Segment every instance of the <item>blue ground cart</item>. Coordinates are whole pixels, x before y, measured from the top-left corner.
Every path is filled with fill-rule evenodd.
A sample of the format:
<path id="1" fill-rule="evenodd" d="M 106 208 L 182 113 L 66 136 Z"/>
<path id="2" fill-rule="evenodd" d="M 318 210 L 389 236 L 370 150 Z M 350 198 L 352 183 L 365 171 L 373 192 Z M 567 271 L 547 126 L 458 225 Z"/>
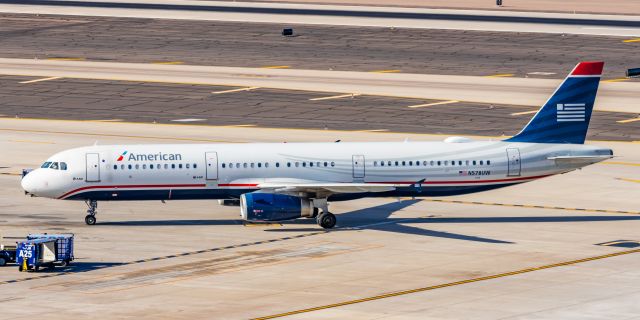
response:
<path id="1" fill-rule="evenodd" d="M 15 262 L 16 256 L 16 248 L 14 245 L 13 247 L 9 246 L 0 245 L 0 266 L 4 266 L 8 263 Z"/>
<path id="2" fill-rule="evenodd" d="M 74 234 L 30 234 L 25 241 L 17 242 L 16 257 L 16 261 L 20 271 L 25 271 L 30 270 L 37 271 L 42 267 L 67 266 L 70 262 L 74 260 L 73 251 L 73 246 Z"/>

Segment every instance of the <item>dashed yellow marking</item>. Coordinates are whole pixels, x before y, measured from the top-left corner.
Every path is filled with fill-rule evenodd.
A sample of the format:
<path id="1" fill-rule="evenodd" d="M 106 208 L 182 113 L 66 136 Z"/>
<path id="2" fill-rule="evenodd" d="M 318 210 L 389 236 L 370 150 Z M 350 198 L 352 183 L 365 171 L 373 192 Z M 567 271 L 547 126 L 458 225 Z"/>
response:
<path id="1" fill-rule="evenodd" d="M 93 120 L 91 121 L 100 122 L 121 122 L 125 120 L 121 119 L 100 119 L 98 120 Z"/>
<path id="2" fill-rule="evenodd" d="M 633 122 L 640 121 L 640 117 L 636 117 L 636 118 L 627 119 L 623 120 L 619 120 L 615 122 L 619 123 L 628 123 Z"/>
<path id="3" fill-rule="evenodd" d="M 18 82 L 21 84 L 27 84 L 39 82 L 53 80 L 63 78 L 61 77 L 46 77 L 48 78 L 43 78 L 31 80 L 24 81 Z"/>
<path id="4" fill-rule="evenodd" d="M 56 61 L 83 61 L 87 59 L 80 57 L 50 57 L 52 58 L 47 58 L 47 60 Z"/>
<path id="5" fill-rule="evenodd" d="M 213 94 L 221 94 L 238 92 L 256 90 L 254 89 L 259 89 L 259 87 L 243 87 L 245 88 L 232 89 L 228 90 L 218 91 L 210 92 Z"/>
<path id="6" fill-rule="evenodd" d="M 290 68 L 290 66 L 282 65 L 279 65 L 275 66 L 263 66 L 260 68 L 267 69 L 285 69 Z"/>
<path id="7" fill-rule="evenodd" d="M 608 83 L 619 82 L 631 80 L 628 78 L 618 78 L 614 79 L 603 80 L 600 82 L 610 82 Z"/>
<path id="8" fill-rule="evenodd" d="M 440 105 L 451 104 L 460 102 L 461 101 L 453 100 L 447 100 L 449 101 L 444 101 L 436 102 L 432 103 L 422 104 L 407 106 L 409 108 L 419 108 L 433 106 Z"/>
<path id="9" fill-rule="evenodd" d="M 629 43 L 640 42 L 640 38 L 636 38 L 632 39 L 627 39 L 622 41 L 622 42 L 627 43 Z"/>
<path id="10" fill-rule="evenodd" d="M 164 65 L 180 65 L 185 63 L 182 61 L 155 61 L 151 63 L 153 64 Z"/>
<path id="11" fill-rule="evenodd" d="M 493 75 L 483 76 L 487 78 L 500 77 L 511 77 L 515 75 L 513 74 L 495 74 Z"/>
<path id="12" fill-rule="evenodd" d="M 346 94 L 325 97 L 313 98 L 309 99 L 309 101 L 319 101 L 324 100 L 337 99 L 351 97 L 351 98 L 356 97 L 361 95 L 359 94 L 354 93 L 350 94 Z"/>
<path id="13" fill-rule="evenodd" d="M 640 183 L 640 179 L 636 179 L 620 178 L 616 178 L 619 180 L 625 181 L 629 182 Z"/>
<path id="14" fill-rule="evenodd" d="M 257 318 L 252 320 L 262 320 L 278 318 L 304 313 L 335 308 L 343 306 L 378 300 L 405 295 L 460 285 L 484 281 L 532 272 L 559 267 L 572 265 L 624 255 L 636 253 L 640 252 L 640 249 L 633 249 L 614 253 L 557 263 L 528 268 L 519 270 L 475 278 L 429 286 L 412 289 L 386 293 L 365 298 L 346 301 L 309 308 L 296 310 Z"/>
<path id="15" fill-rule="evenodd" d="M 598 212 L 620 214 L 633 214 L 640 215 L 640 211 L 611 210 L 602 209 L 584 208 L 573 208 L 554 206 L 548 206 L 532 205 L 532 207 L 540 209 L 566 210 L 569 211 L 585 211 Z M 495 206 L 518 207 L 524 207 L 527 205 L 517 204 L 497 203 L 493 203 L 473 201 L 454 200 L 436 199 L 423 199 L 423 201 L 438 202 L 444 203 L 467 204 L 482 205 Z"/>
<path id="16" fill-rule="evenodd" d="M 597 164 L 613 165 L 617 165 L 634 166 L 640 166 L 640 163 L 621 162 L 616 161 L 608 161 L 604 162 L 601 162 Z"/>
<path id="17" fill-rule="evenodd" d="M 531 110 L 533 111 L 518 112 L 509 114 L 512 116 L 524 115 L 537 113 L 539 111 L 537 110 Z"/>
<path id="18" fill-rule="evenodd" d="M 398 69 L 391 69 L 389 70 L 377 70 L 369 71 L 372 73 L 398 73 L 402 71 Z"/>

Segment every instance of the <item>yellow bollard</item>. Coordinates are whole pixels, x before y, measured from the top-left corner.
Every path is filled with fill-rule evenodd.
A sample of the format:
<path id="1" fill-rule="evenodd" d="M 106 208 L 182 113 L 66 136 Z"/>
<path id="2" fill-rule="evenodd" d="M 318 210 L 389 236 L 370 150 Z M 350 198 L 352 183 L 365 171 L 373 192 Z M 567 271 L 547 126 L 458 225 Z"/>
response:
<path id="1" fill-rule="evenodd" d="M 23 262 L 22 269 L 23 272 L 26 272 L 28 268 L 27 263 L 27 259 L 25 258 L 23 258 Z"/>

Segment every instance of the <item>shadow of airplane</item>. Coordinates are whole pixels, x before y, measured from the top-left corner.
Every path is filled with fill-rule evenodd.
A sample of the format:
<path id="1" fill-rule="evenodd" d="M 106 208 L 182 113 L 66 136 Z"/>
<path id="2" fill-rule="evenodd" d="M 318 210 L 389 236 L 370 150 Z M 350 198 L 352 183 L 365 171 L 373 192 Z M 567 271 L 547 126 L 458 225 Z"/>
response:
<path id="1" fill-rule="evenodd" d="M 551 216 L 481 217 L 430 217 L 408 218 L 391 218 L 392 214 L 421 201 L 419 200 L 406 200 L 400 202 L 396 201 L 377 206 L 344 213 L 338 215 L 339 227 L 328 232 L 340 232 L 366 229 L 451 239 L 489 243 L 508 244 L 513 242 L 501 240 L 434 230 L 405 225 L 403 222 L 414 224 L 425 224 L 484 223 L 508 223 L 583 222 L 620 221 L 640 220 L 640 216 Z M 237 219 L 217 219 L 215 220 L 160 220 L 103 222 L 98 225 L 129 226 L 204 226 L 241 225 L 244 221 Z M 290 225 L 310 226 L 301 228 L 289 228 L 267 229 L 264 232 L 279 232 L 283 233 L 296 232 L 316 232 L 321 230 L 316 224 L 315 219 L 299 219 L 291 221 L 284 221 L 283 224 Z"/>

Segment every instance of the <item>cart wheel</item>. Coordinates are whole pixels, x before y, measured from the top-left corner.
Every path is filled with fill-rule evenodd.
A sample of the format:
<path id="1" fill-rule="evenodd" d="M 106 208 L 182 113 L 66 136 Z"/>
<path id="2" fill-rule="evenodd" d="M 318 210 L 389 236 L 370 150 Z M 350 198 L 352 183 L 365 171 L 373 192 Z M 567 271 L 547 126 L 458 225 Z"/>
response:
<path id="1" fill-rule="evenodd" d="M 39 266 L 34 266 L 34 271 L 37 272 L 39 271 Z"/>
<path id="2" fill-rule="evenodd" d="M 0 257 L 0 266 L 5 266 L 7 262 L 5 258 Z"/>
<path id="3" fill-rule="evenodd" d="M 70 263 L 66 260 L 63 260 L 60 264 L 61 268 L 62 266 L 63 268 L 68 266 L 69 264 Z"/>
<path id="4" fill-rule="evenodd" d="M 23 270 L 23 269 L 22 265 L 19 265 L 19 272 L 22 272 Z"/>

